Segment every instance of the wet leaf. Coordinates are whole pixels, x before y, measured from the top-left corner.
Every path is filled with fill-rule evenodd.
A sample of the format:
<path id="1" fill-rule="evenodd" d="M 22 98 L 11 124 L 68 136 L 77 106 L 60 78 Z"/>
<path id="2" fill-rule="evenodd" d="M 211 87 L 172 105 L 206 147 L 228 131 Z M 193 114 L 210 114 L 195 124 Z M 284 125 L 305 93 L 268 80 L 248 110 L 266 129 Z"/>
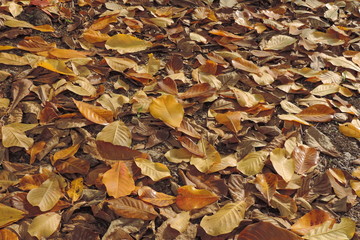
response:
<path id="1" fill-rule="evenodd" d="M 103 183 L 106 187 L 107 193 L 115 198 L 117 198 L 129 195 L 134 189 L 135 191 L 135 184 L 132 176 L 125 163 L 121 162 L 118 162 L 113 165 L 112 165 L 111 169 L 107 171 L 103 174 L 102 181 Z"/>
<path id="2" fill-rule="evenodd" d="M 153 162 L 150 160 L 142 158 L 136 158 L 135 160 L 135 164 L 141 169 L 141 173 L 149 177 L 154 181 L 158 181 L 165 178 L 171 177 L 170 171 L 167 167 L 167 166 L 161 163 L 155 162 Z"/>
<path id="3" fill-rule="evenodd" d="M 168 125 L 172 127 L 180 127 L 180 125 L 183 119 L 184 114 L 184 110 L 183 106 L 179 103 L 178 102 L 174 96 L 170 95 L 163 95 L 153 100 L 149 107 L 150 112 L 153 117 L 161 120 Z"/>
<path id="4" fill-rule="evenodd" d="M 116 50 L 121 54 L 139 52 L 137 51 L 142 51 L 152 46 L 152 43 L 148 41 L 142 40 L 133 36 L 124 34 L 118 34 L 109 38 L 106 42 L 105 46 L 107 49 L 111 49 Z"/>
<path id="5" fill-rule="evenodd" d="M 240 223 L 244 218 L 245 213 L 247 206 L 246 201 L 238 201 L 240 202 L 229 203 L 224 206 L 218 211 L 214 215 L 206 216 L 201 220 L 200 225 L 206 232 L 208 234 L 212 236 L 217 236 L 223 234 L 229 233 L 237 227 L 238 227 Z"/>
<path id="6" fill-rule="evenodd" d="M 176 198 L 176 203 L 179 208 L 186 211 L 190 211 L 190 210 L 202 208 L 212 203 L 216 202 L 219 198 L 218 196 L 210 191 L 203 189 L 196 189 L 195 187 L 191 186 L 183 186 L 179 188 L 178 189 L 178 195 Z"/>
<path id="7" fill-rule="evenodd" d="M 61 215 L 57 213 L 51 212 L 36 216 L 31 223 L 28 228 L 28 233 L 32 236 L 38 238 L 38 239 L 47 238 L 53 234 L 58 228 L 60 224 L 61 219 Z"/>

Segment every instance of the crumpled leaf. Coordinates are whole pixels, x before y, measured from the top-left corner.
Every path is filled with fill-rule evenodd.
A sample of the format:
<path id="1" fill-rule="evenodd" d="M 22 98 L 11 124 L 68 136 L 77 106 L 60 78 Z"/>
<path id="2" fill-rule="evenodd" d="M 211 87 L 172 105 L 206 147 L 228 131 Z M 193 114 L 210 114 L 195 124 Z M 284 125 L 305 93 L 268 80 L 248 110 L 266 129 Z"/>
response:
<path id="1" fill-rule="evenodd" d="M 201 219 L 200 225 L 205 231 L 208 234 L 212 236 L 217 236 L 223 234 L 229 233 L 234 229 L 239 226 L 240 222 L 244 219 L 245 212 L 247 207 L 246 201 L 239 201 L 237 202 L 233 202 L 227 204 L 221 208 L 214 214 L 210 216 L 206 216 Z"/>
<path id="2" fill-rule="evenodd" d="M 142 40 L 133 36 L 125 34 L 118 34 L 109 38 L 106 42 L 105 47 L 108 49 L 112 49 L 116 50 L 121 54 L 139 52 L 137 51 L 142 51 L 152 46 L 152 43 L 148 41 Z"/>
<path id="3" fill-rule="evenodd" d="M 70 187 L 67 191 L 67 195 L 71 198 L 72 202 L 74 202 L 80 199 L 82 195 L 84 187 L 83 182 L 83 178 L 81 177 L 76 179 L 75 179 L 70 183 Z"/>

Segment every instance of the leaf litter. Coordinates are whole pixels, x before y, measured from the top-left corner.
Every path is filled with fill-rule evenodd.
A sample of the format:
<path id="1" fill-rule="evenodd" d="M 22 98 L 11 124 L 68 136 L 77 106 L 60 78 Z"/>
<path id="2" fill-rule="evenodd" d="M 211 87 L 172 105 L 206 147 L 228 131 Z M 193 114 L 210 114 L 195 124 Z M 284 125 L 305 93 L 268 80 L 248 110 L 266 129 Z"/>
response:
<path id="1" fill-rule="evenodd" d="M 156 239 L 359 239 L 360 210 L 358 202 L 360 195 L 359 161 L 360 117 L 359 87 L 360 53 L 358 27 L 360 3 L 356 1 L 221 1 L 203 0 L 189 1 L 167 0 L 143 1 L 130 0 L 116 1 L 46 1 L 4 1 L 0 6 L 0 141 L 0 220 L 0 236 L 5 239 L 26 239 L 32 236 L 38 239 Z"/>

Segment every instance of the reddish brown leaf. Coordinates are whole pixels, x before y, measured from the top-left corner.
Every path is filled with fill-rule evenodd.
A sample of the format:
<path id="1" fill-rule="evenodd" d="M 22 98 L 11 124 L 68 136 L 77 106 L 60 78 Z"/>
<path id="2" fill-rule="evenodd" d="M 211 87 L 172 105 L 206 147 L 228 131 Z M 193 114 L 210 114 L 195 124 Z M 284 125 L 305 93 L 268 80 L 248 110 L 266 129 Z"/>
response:
<path id="1" fill-rule="evenodd" d="M 55 167 L 57 170 L 58 171 L 63 174 L 66 173 L 74 173 L 85 174 L 89 171 L 90 167 L 90 162 L 84 159 L 82 159 L 74 157 L 71 157 L 65 161 L 60 161 L 56 162 Z"/>
<path id="2" fill-rule="evenodd" d="M 291 227 L 291 230 L 296 233 L 301 235 L 305 235 L 309 233 L 312 229 L 316 228 L 328 221 L 331 221 L 331 227 L 336 221 L 336 219 L 331 216 L 331 214 L 325 211 L 318 209 L 313 209 L 313 210 L 307 213 L 296 221 Z"/>
<path id="3" fill-rule="evenodd" d="M 168 77 L 166 78 L 165 78 L 161 81 L 158 82 L 159 87 L 164 91 L 168 93 L 173 95 L 177 95 L 178 93 L 178 91 L 176 83 L 174 80 Z"/>
<path id="4" fill-rule="evenodd" d="M 300 113 L 296 114 L 297 116 L 306 121 L 319 122 L 328 122 L 332 120 L 333 119 L 333 115 L 335 112 L 334 110 L 326 105 L 322 104 L 315 104 L 301 111 Z"/>
<path id="5" fill-rule="evenodd" d="M 145 220 L 151 220 L 155 219 L 158 215 L 158 214 L 151 205 L 144 203 L 143 201 L 128 197 L 122 197 L 117 199 L 107 200 L 110 209 L 113 210 L 116 215 L 126 218 L 135 218 Z"/>
<path id="6" fill-rule="evenodd" d="M 132 160 L 136 157 L 146 157 L 140 151 L 134 150 L 128 147 L 115 145 L 111 143 L 102 141 L 96 141 L 97 150 L 101 157 L 106 160 Z"/>
<path id="7" fill-rule="evenodd" d="M 269 203 L 276 190 L 277 186 L 278 179 L 277 175 L 276 175 L 272 173 L 267 173 L 263 174 L 258 174 L 256 175 L 255 184 L 256 187 L 266 199 Z"/>
<path id="8" fill-rule="evenodd" d="M 177 130 L 191 137 L 193 137 L 199 139 L 201 138 L 201 136 L 194 128 L 186 119 L 183 119 L 183 120 L 180 125 L 181 126 L 177 128 Z"/>
<path id="9" fill-rule="evenodd" d="M 19 185 L 18 187 L 22 190 L 26 191 L 27 190 L 31 190 L 31 189 L 39 187 L 43 182 L 49 178 L 50 177 L 46 174 L 45 174 L 41 173 L 43 174 L 26 175 L 20 179 Z"/>
<path id="10" fill-rule="evenodd" d="M 259 223 L 252 224 L 248 226 L 238 235 L 237 240 L 291 240 L 300 240 L 303 238 L 301 238 L 295 234 L 285 229 L 277 227 L 270 223 L 266 222 L 257 222 Z"/>
<path id="11" fill-rule="evenodd" d="M 46 144 L 46 142 L 44 141 L 38 141 L 40 142 L 36 142 L 28 151 L 27 149 L 27 152 L 30 156 L 30 164 L 33 164 L 34 163 L 36 159 L 36 155 L 41 152 L 44 148 Z"/>
<path id="12" fill-rule="evenodd" d="M 201 84 L 196 84 L 191 87 L 185 92 L 180 94 L 179 97 L 183 99 L 194 98 L 199 97 L 206 98 L 211 96 L 215 94 L 216 90 L 215 88 L 211 87 L 212 86 L 208 83 L 199 83 Z"/>
<path id="13" fill-rule="evenodd" d="M 204 154 L 200 149 L 197 144 L 196 144 L 189 138 L 185 136 L 182 136 L 177 138 L 181 145 L 186 149 L 193 154 L 198 155 L 196 156 L 204 157 Z"/>
<path id="14" fill-rule="evenodd" d="M 319 152 L 316 148 L 312 148 L 305 145 L 300 145 L 295 148 L 292 154 L 293 157 L 295 161 L 295 171 L 299 174 L 303 174 L 307 172 L 315 166 L 317 165 L 319 158 Z"/>
<path id="15" fill-rule="evenodd" d="M 168 206 L 174 203 L 176 198 L 173 196 L 169 195 L 159 192 L 157 192 L 151 188 L 146 186 L 143 187 L 138 190 L 138 192 L 139 198 L 143 201 L 159 207 L 163 207 Z"/>

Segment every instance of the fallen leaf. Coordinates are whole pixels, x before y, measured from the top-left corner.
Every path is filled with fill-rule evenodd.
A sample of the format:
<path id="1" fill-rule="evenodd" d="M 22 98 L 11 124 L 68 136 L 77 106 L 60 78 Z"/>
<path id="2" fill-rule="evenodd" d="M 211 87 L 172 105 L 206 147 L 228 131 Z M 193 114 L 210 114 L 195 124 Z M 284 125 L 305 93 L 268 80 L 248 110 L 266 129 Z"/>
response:
<path id="1" fill-rule="evenodd" d="M 17 234 L 11 230 L 9 229 L 1 229 L 0 232 L 0 239 L 5 240 L 18 240 L 19 238 Z"/>
<path id="2" fill-rule="evenodd" d="M 47 213 L 45 213 L 34 218 L 28 228 L 28 232 L 30 235 L 39 239 L 46 238 L 50 237 L 58 228 L 60 224 L 61 219 L 61 215 L 57 213 L 51 212 Z"/>
<path id="3" fill-rule="evenodd" d="M 335 113 L 335 111 L 331 108 L 326 105 L 322 104 L 316 104 L 307 108 L 296 114 L 296 116 L 297 116 L 306 121 L 321 122 L 328 122 L 332 120 Z"/>
<path id="4" fill-rule="evenodd" d="M 203 138 L 198 142 L 198 146 L 200 150 L 200 151 L 204 153 L 204 157 L 195 156 L 195 155 L 191 156 L 190 163 L 196 167 L 200 172 L 206 173 L 214 164 L 222 162 L 221 161 L 221 157 L 219 153 L 214 146 L 209 143 L 205 138 Z"/>
<path id="5" fill-rule="evenodd" d="M 29 65 L 29 61 L 25 58 L 14 54 L 5 53 L 1 52 L 0 55 L 0 63 L 2 64 L 13 65 L 20 66 Z"/>
<path id="6" fill-rule="evenodd" d="M 26 148 L 24 149 L 29 149 L 33 144 L 34 140 L 33 139 L 26 136 L 25 131 L 29 130 L 37 126 L 37 124 L 29 124 L 17 123 L 13 123 L 4 126 L 3 125 L 1 129 L 2 135 L 2 143 L 4 147 L 12 147 L 16 146 Z"/>
<path id="7" fill-rule="evenodd" d="M 139 198 L 143 201 L 159 207 L 165 207 L 175 203 L 175 201 L 176 197 L 159 192 L 157 192 L 151 188 L 147 186 L 143 186 L 145 187 L 141 187 L 138 191 Z"/>
<path id="8" fill-rule="evenodd" d="M 264 46 L 264 50 L 281 50 L 285 48 L 286 47 L 291 45 L 297 41 L 297 39 L 286 35 L 277 35 L 273 36 L 266 42 Z"/>
<path id="9" fill-rule="evenodd" d="M 104 127 L 101 132 L 99 132 L 96 138 L 96 140 L 104 141 L 105 142 L 109 142 L 115 145 L 130 147 L 131 145 L 132 140 L 132 136 L 130 131 L 123 121 L 119 120 L 120 121 L 115 121 Z"/>
<path id="10" fill-rule="evenodd" d="M 188 211 L 184 211 L 182 212 L 181 212 L 174 217 L 170 219 L 169 218 L 169 223 L 170 227 L 176 230 L 181 233 L 185 231 L 187 228 L 189 224 L 190 218 L 190 212 Z"/>
<path id="11" fill-rule="evenodd" d="M 109 208 L 114 211 L 115 214 L 122 217 L 127 218 L 135 218 L 145 220 L 151 220 L 155 219 L 158 215 L 158 214 L 152 206 L 143 202 L 143 201 L 128 197 L 123 197 L 105 201 L 109 204 Z"/>
<path id="12" fill-rule="evenodd" d="M 348 137 L 359 138 L 360 138 L 360 129 L 356 127 L 356 126 L 349 122 L 348 123 L 340 124 L 339 125 L 339 131 L 344 135 Z"/>
<path id="13" fill-rule="evenodd" d="M 135 164 L 141 169 L 141 173 L 149 177 L 154 181 L 157 181 L 162 180 L 162 179 L 171 177 L 170 171 L 167 167 L 167 166 L 161 163 L 155 162 L 153 162 L 150 160 L 142 158 L 135 158 Z"/>
<path id="14" fill-rule="evenodd" d="M 105 125 L 110 124 L 113 120 L 113 112 L 100 107 L 99 107 L 73 99 L 73 101 L 79 110 L 82 115 L 88 120 L 98 124 Z"/>
<path id="15" fill-rule="evenodd" d="M 108 57 L 104 57 L 104 58 L 106 62 L 114 71 L 123 72 L 127 69 L 136 67 L 137 65 L 138 64 L 134 61 L 128 58 L 122 58 Z"/>
<path id="16" fill-rule="evenodd" d="M 153 117 L 161 120 L 168 125 L 172 127 L 180 127 L 180 125 L 183 119 L 184 115 L 184 110 L 183 106 L 179 103 L 177 102 L 176 98 L 172 95 L 163 95 L 153 100 L 149 107 L 150 112 Z"/>
<path id="17" fill-rule="evenodd" d="M 210 191 L 203 189 L 196 189 L 195 187 L 186 185 L 188 186 L 183 186 L 178 188 L 178 194 L 176 198 L 176 203 L 179 208 L 186 211 L 190 211 L 190 210 L 202 208 L 212 203 L 216 202 L 219 198 L 218 196 Z"/>
<path id="18" fill-rule="evenodd" d="M 67 159 L 75 155 L 79 149 L 80 148 L 80 144 L 76 144 L 69 147 L 56 152 L 53 156 L 51 160 L 52 164 L 55 165 L 55 163 L 59 160 L 63 159 Z"/>
<path id="19" fill-rule="evenodd" d="M 112 49 L 116 50 L 121 54 L 139 52 L 137 51 L 142 51 L 152 46 L 152 43 L 148 41 L 142 40 L 133 36 L 125 34 L 118 34 L 109 38 L 106 42 L 105 47 L 108 49 Z"/>
<path id="20" fill-rule="evenodd" d="M 223 114 L 219 113 L 215 115 L 215 119 L 221 124 L 223 124 L 229 129 L 235 133 L 236 133 L 242 129 L 241 120 L 243 116 L 243 113 L 239 111 L 236 111 L 232 112 L 230 111 Z"/>
<path id="21" fill-rule="evenodd" d="M 259 151 L 255 152 L 252 152 L 248 154 L 238 162 L 237 167 L 238 170 L 244 174 L 249 176 L 257 174 L 262 170 L 265 164 L 265 160 L 266 160 L 269 154 L 269 152 L 265 151 Z"/>
<path id="22" fill-rule="evenodd" d="M 218 210 L 214 215 L 208 216 L 203 217 L 199 225 L 204 229 L 206 233 L 212 236 L 217 236 L 223 234 L 229 233 L 230 232 L 240 225 L 240 223 L 244 218 L 245 213 L 247 206 L 245 201 L 241 201 L 237 202 L 229 203 Z"/>
<path id="23" fill-rule="evenodd" d="M 291 230 L 296 233 L 302 235 L 307 235 L 310 231 L 311 230 L 320 226 L 324 224 L 328 224 L 326 222 L 330 221 L 331 228 L 336 221 L 335 218 L 332 217 L 331 214 L 325 211 L 318 209 L 313 209 L 300 218 L 291 226 Z"/>
<path id="24" fill-rule="evenodd" d="M 272 173 L 265 173 L 263 174 L 257 174 L 254 182 L 256 187 L 269 203 L 276 191 L 278 183 L 278 176 Z"/>
<path id="25" fill-rule="evenodd" d="M 115 198 L 117 198 L 129 195 L 134 189 L 135 191 L 135 185 L 134 180 L 132 176 L 125 163 L 121 162 L 118 162 L 113 165 L 112 165 L 111 169 L 107 171 L 103 174 L 102 181 L 103 183 L 106 187 L 107 193 Z"/>
<path id="26" fill-rule="evenodd" d="M 10 207 L 6 205 L 0 203 L 0 227 L 2 228 L 11 224 L 23 218 L 26 213 L 15 208 Z"/>
<path id="27" fill-rule="evenodd" d="M 192 154 L 187 150 L 185 148 L 181 148 L 177 149 L 174 148 L 166 152 L 164 156 L 165 156 L 168 161 L 174 163 L 189 162 L 191 158 Z"/>
<path id="28" fill-rule="evenodd" d="M 299 174 L 305 174 L 316 166 L 319 160 L 319 153 L 316 148 L 311 148 L 305 145 L 300 145 L 295 148 L 292 154 L 292 156 L 295 162 L 295 172 Z"/>
<path id="29" fill-rule="evenodd" d="M 270 154 L 270 160 L 277 173 L 287 182 L 289 182 L 292 178 L 294 174 L 295 168 L 294 158 L 287 158 L 286 155 L 286 150 L 282 148 L 275 148 Z"/>
<path id="30" fill-rule="evenodd" d="M 72 202 L 74 202 L 80 199 L 83 193 L 84 186 L 83 183 L 83 178 L 81 177 L 76 179 L 75 179 L 70 183 L 70 187 L 67 191 L 67 195 L 71 198 Z"/>
<path id="31" fill-rule="evenodd" d="M 69 68 L 68 68 L 63 60 L 51 59 L 46 59 L 46 60 L 39 62 L 36 64 L 40 67 L 42 67 L 51 71 L 62 74 L 71 76 L 75 76 L 74 72 Z"/>

